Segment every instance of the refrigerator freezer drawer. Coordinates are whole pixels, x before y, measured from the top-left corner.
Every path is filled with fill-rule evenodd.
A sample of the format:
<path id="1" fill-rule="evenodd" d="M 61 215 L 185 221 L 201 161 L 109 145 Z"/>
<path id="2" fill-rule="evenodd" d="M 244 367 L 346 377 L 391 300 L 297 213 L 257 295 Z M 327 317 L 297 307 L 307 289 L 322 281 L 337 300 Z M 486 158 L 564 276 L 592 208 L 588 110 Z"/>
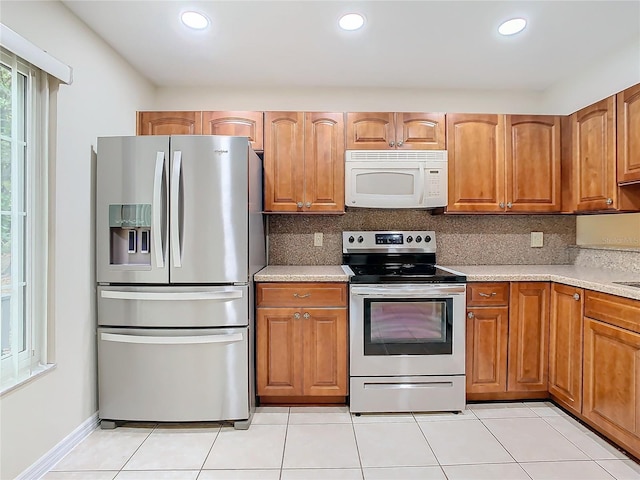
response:
<path id="1" fill-rule="evenodd" d="M 99 415 L 101 419 L 137 421 L 204 421 L 243 420 L 249 417 L 248 327 L 219 329 L 142 329 L 98 328 Z"/>
<path id="2" fill-rule="evenodd" d="M 249 307 L 248 286 L 193 287 L 143 287 L 121 286 L 98 286 L 98 324 L 102 326 L 155 327 L 228 327 L 249 325 Z"/>

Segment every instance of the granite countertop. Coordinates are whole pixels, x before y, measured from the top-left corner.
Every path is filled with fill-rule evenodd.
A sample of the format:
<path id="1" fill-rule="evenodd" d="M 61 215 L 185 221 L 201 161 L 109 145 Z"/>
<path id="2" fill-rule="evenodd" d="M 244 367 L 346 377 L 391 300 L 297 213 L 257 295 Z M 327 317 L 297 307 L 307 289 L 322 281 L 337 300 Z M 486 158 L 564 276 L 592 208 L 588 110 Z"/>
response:
<path id="1" fill-rule="evenodd" d="M 571 265 L 480 265 L 466 266 L 459 265 L 443 267 L 465 274 L 469 282 L 476 281 L 550 281 L 638 300 L 640 300 L 640 288 L 616 284 L 612 282 L 640 282 L 640 273 L 628 272 Z"/>
<path id="2" fill-rule="evenodd" d="M 270 265 L 261 270 L 254 275 L 255 282 L 349 282 L 349 274 L 339 265 L 305 266 L 294 266 Z"/>

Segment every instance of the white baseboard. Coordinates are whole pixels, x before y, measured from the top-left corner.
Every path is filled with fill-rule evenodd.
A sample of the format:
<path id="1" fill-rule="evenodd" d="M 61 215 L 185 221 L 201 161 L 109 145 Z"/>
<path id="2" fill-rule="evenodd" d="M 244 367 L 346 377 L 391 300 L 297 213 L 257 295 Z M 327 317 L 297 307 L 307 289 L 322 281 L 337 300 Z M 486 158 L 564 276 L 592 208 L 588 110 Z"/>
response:
<path id="1" fill-rule="evenodd" d="M 38 460 L 14 479 L 16 480 L 33 480 L 41 478 L 46 473 L 68 453 L 92 432 L 99 424 L 98 412 L 96 412 Z"/>

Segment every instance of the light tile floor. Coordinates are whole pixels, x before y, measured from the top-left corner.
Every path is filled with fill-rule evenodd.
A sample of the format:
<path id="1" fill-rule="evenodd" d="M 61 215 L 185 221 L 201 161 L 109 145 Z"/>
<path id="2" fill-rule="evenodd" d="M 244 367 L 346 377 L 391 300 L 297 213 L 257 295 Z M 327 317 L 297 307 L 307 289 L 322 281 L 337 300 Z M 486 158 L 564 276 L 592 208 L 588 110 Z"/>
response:
<path id="1" fill-rule="evenodd" d="M 96 429 L 42 478 L 49 480 L 154 480 L 158 479 L 229 480 L 316 480 L 485 479 L 631 480 L 640 478 L 640 466 L 561 410 L 546 401 L 503 404 L 472 404 L 461 414 L 419 414 L 351 415 L 346 407 L 262 407 L 258 408 L 249 431 L 238 431 L 226 424 L 170 425 L 130 425 L 111 430 Z"/>

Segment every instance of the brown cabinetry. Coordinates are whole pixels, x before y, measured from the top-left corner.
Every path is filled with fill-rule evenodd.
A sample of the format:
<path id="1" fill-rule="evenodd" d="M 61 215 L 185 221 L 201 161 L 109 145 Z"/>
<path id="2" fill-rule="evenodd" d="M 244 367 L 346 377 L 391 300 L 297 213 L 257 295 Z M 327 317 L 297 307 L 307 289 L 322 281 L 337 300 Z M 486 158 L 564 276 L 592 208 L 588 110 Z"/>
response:
<path id="1" fill-rule="evenodd" d="M 349 112 L 347 116 L 347 136 L 346 149 L 353 150 L 373 149 L 377 150 L 394 149 L 445 150 L 445 113 L 410 113 L 376 112 L 355 113 Z"/>
<path id="2" fill-rule="evenodd" d="M 137 113 L 137 135 L 216 135 L 245 136 L 249 138 L 253 149 L 257 151 L 263 150 L 263 112 L 239 111 L 141 111 Z"/>
<path id="3" fill-rule="evenodd" d="M 264 208 L 266 212 L 307 213 L 344 213 L 344 117 L 342 113 L 265 112 L 265 152 L 264 157 L 265 201 Z"/>
<path id="4" fill-rule="evenodd" d="M 257 305 L 256 350 L 256 362 L 257 394 L 263 403 L 344 402 L 348 391 L 347 350 L 347 284 L 331 283 L 262 283 L 257 285 L 256 300 Z"/>
<path id="5" fill-rule="evenodd" d="M 640 182 L 640 83 L 621 92 L 616 95 L 617 101 L 617 178 L 618 183 L 623 183 Z"/>
<path id="6" fill-rule="evenodd" d="M 545 282 L 491 282 L 487 283 L 469 283 L 467 295 L 467 361 L 466 365 L 467 399 L 478 400 L 520 398 L 539 398 L 547 395 L 548 357 L 549 284 Z"/>
<path id="7" fill-rule="evenodd" d="M 635 456 L 640 455 L 640 302 L 601 293 L 586 291 L 585 295 L 584 316 L 584 355 L 583 402 L 582 415 L 589 422 Z"/>
<path id="8" fill-rule="evenodd" d="M 552 398 L 566 408 L 579 415 L 582 407 L 582 371 L 583 337 L 582 326 L 584 289 L 553 283 L 551 291 L 551 297 L 549 339 L 549 392 Z"/>
<path id="9" fill-rule="evenodd" d="M 482 114 L 447 114 L 447 139 L 449 166 L 449 194 L 447 212 L 456 213 L 504 213 L 555 212 L 561 210 L 561 181 L 560 177 L 561 161 L 560 117 L 551 116 L 537 116 Z"/>

